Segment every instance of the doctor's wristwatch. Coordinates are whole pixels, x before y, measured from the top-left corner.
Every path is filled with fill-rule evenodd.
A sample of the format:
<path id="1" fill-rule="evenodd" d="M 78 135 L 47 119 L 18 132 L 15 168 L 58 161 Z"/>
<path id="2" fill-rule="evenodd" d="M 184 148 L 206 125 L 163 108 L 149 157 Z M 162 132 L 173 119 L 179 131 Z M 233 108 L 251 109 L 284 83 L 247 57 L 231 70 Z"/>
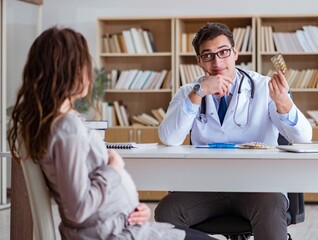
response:
<path id="1" fill-rule="evenodd" d="M 193 86 L 193 91 L 198 95 L 203 98 L 205 95 L 205 94 L 202 89 L 201 85 L 198 83 Z"/>

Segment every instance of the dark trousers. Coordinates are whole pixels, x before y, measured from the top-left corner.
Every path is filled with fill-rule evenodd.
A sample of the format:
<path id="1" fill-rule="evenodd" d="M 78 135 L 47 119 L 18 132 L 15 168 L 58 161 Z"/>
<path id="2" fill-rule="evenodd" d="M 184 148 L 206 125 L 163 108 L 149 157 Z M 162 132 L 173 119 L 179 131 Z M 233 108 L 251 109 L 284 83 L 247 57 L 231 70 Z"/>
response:
<path id="1" fill-rule="evenodd" d="M 288 202 L 284 195 L 280 193 L 226 193 L 204 192 L 172 192 L 160 201 L 155 211 L 155 220 L 159 222 L 168 222 L 177 226 L 188 227 L 199 223 L 214 216 L 223 216 L 236 214 L 250 220 L 254 235 L 254 240 L 286 240 L 287 236 L 287 218 Z"/>

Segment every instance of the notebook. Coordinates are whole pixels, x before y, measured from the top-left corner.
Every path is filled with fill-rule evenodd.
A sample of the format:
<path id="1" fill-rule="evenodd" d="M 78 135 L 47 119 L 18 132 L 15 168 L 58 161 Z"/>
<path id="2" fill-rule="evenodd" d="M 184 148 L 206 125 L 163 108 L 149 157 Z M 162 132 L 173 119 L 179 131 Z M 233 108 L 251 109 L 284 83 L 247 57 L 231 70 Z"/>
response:
<path id="1" fill-rule="evenodd" d="M 281 145 L 277 146 L 277 148 L 284 151 L 300 153 L 313 153 L 317 152 L 318 154 L 318 144 L 299 144 L 295 145 Z"/>

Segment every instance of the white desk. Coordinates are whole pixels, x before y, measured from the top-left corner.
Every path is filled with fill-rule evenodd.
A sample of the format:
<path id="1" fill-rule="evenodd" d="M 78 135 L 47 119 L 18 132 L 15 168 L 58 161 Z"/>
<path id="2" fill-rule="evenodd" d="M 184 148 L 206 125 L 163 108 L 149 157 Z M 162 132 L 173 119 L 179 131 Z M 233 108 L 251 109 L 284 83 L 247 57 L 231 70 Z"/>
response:
<path id="1" fill-rule="evenodd" d="M 127 170 L 129 171 L 137 186 L 138 190 L 144 190 L 165 191 L 169 190 L 188 191 L 216 191 L 251 192 L 318 192 L 318 153 L 291 153 L 285 152 L 275 149 L 256 150 L 248 149 L 199 149 L 192 146 L 166 147 L 161 146 L 157 148 L 149 149 L 123 149 L 118 151 L 125 161 Z"/>

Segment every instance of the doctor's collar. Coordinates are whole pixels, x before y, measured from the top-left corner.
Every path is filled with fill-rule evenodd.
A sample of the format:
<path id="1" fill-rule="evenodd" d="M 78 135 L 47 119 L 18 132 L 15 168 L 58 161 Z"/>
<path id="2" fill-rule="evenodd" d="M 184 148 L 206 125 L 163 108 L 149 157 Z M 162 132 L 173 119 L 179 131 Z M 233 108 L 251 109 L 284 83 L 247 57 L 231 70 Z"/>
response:
<path id="1" fill-rule="evenodd" d="M 232 88 L 231 90 L 230 88 L 230 92 L 233 93 L 235 89 L 235 86 L 240 84 L 240 81 L 243 81 L 241 86 L 241 90 L 250 90 L 252 89 L 251 84 L 248 80 L 249 79 L 243 79 L 248 77 L 244 75 L 246 74 L 248 74 L 246 71 L 245 74 L 244 73 L 239 71 L 240 70 L 236 70 L 236 77 L 234 81 L 235 85 L 234 84 L 233 92 L 231 92 Z"/>

